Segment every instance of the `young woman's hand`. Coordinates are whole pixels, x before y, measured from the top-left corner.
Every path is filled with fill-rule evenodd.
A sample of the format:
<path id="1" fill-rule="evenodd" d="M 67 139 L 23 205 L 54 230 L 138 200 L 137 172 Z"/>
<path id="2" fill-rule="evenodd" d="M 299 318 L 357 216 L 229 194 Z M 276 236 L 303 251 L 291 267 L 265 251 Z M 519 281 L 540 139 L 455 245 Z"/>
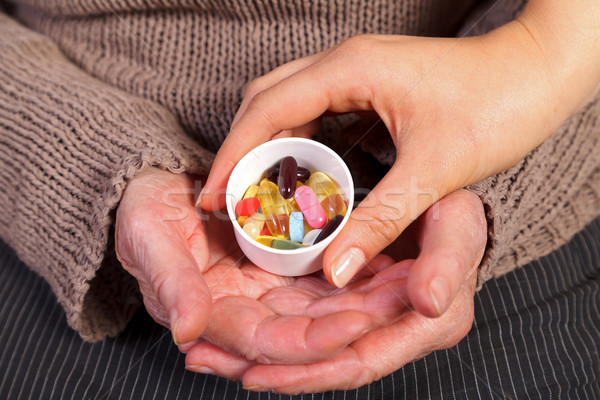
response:
<path id="1" fill-rule="evenodd" d="M 324 273 L 335 286 L 342 287 L 367 263 L 398 237 L 409 224 L 436 201 L 449 193 L 506 169 L 516 163 L 555 131 L 561 123 L 597 91 L 600 72 L 597 61 L 590 60 L 590 54 L 599 54 L 593 43 L 581 42 L 580 37 L 598 31 L 597 25 L 590 22 L 589 14 L 598 15 L 598 4 L 590 6 L 585 17 L 577 21 L 578 36 L 569 41 L 555 34 L 569 17 L 555 1 L 533 0 L 520 18 L 484 36 L 460 39 L 370 35 L 351 38 L 328 50 L 287 64 L 258 79 L 250 85 L 230 133 L 218 154 L 201 199 L 204 209 L 222 207 L 223 199 L 218 196 L 236 162 L 254 147 L 279 135 L 311 136 L 324 113 L 377 113 L 390 133 L 397 151 L 396 162 L 386 176 L 354 211 L 349 222 L 328 248 L 324 257 Z M 455 292 L 448 282 L 439 281 L 444 291 Z"/>

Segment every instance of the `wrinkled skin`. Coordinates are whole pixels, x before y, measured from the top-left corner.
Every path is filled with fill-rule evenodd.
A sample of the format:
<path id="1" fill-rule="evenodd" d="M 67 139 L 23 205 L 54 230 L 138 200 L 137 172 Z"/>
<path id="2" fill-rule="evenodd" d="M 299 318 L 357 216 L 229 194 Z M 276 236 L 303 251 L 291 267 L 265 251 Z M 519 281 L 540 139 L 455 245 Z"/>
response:
<path id="1" fill-rule="evenodd" d="M 190 370 L 213 373 L 233 379 L 242 379 L 245 386 L 255 390 L 273 389 L 290 393 L 356 387 L 386 374 L 406 363 L 435 349 L 451 346 L 463 337 L 471 326 L 476 267 L 485 247 L 486 229 L 482 206 L 478 198 L 469 192 L 460 191 L 441 200 L 437 207 L 426 213 L 389 249 L 392 256 L 379 255 L 345 288 L 339 289 L 332 286 L 322 273 L 297 278 L 275 276 L 253 265 L 243 257 L 234 239 L 230 220 L 218 219 L 211 213 L 200 213 L 194 206 L 192 177 L 148 168 L 129 183 L 118 210 L 116 229 L 117 254 L 122 264 L 139 282 L 146 308 L 155 320 L 171 329 L 174 339 L 182 351 L 187 352 L 186 364 Z M 429 319 L 411 311 L 407 282 L 415 271 L 427 274 L 438 273 L 450 276 L 459 288 L 450 308 L 441 318 Z M 339 377 L 330 372 L 342 367 L 349 373 Z"/>

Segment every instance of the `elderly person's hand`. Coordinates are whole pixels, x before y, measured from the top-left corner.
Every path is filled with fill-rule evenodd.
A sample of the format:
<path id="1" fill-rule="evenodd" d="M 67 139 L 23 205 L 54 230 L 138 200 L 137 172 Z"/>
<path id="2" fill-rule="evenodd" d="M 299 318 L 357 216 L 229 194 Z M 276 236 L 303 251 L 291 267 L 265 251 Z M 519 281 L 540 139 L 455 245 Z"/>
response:
<path id="1" fill-rule="evenodd" d="M 117 212 L 116 233 L 117 254 L 123 266 L 138 280 L 146 308 L 156 321 L 171 329 L 175 341 L 183 351 L 206 340 L 247 359 L 267 363 L 306 363 L 329 359 L 370 329 L 390 323 L 405 311 L 405 305 L 397 302 L 394 293 L 384 290 L 367 293 L 361 287 L 343 294 L 335 292 L 322 274 L 297 278 L 277 276 L 260 269 L 246 260 L 234 239 L 231 222 L 226 215 L 205 214 L 195 207 L 193 198 L 194 182 L 191 177 L 150 168 L 137 175 L 128 185 Z M 395 276 L 389 272 L 383 281 L 375 280 L 373 285 L 378 286 Z M 347 295 L 353 295 L 354 303 L 344 304 Z"/>
<path id="2" fill-rule="evenodd" d="M 350 344 L 330 359 L 315 363 L 275 365 L 270 362 L 258 364 L 238 353 L 229 352 L 208 342 L 197 343 L 187 349 L 186 365 L 189 370 L 200 372 L 210 372 L 232 379 L 241 379 L 245 388 L 252 390 L 274 390 L 281 393 L 300 393 L 355 388 L 387 375 L 410 361 L 420 358 L 432 351 L 453 346 L 465 336 L 472 326 L 473 302 L 478 266 L 484 251 L 487 236 L 483 207 L 478 197 L 468 191 L 460 190 L 444 198 L 426 212 L 388 249 L 400 262 L 387 255 L 379 255 L 344 288 L 333 290 L 320 275 L 298 278 L 293 286 L 308 289 L 305 293 L 294 293 L 288 289 L 261 299 L 271 310 L 283 310 L 292 314 L 317 316 L 338 310 L 361 310 L 371 315 L 378 328 L 370 331 Z M 443 275 L 452 285 L 457 287 L 456 295 L 449 299 L 450 307 L 441 317 L 431 319 L 409 309 L 417 301 L 428 301 L 427 293 L 411 293 L 411 286 L 422 287 L 421 281 L 428 281 Z"/>

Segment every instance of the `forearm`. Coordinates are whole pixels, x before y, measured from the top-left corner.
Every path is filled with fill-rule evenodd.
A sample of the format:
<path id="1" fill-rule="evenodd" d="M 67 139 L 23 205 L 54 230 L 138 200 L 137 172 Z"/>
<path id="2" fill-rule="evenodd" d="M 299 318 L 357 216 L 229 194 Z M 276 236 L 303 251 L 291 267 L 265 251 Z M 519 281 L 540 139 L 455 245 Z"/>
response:
<path id="1" fill-rule="evenodd" d="M 554 119 L 558 125 L 579 110 L 584 104 L 588 103 L 600 88 L 600 3 L 596 0 L 578 0 L 565 3 L 560 0 L 530 0 L 524 11 L 512 24 L 518 25 L 537 47 L 548 68 L 555 98 Z"/>

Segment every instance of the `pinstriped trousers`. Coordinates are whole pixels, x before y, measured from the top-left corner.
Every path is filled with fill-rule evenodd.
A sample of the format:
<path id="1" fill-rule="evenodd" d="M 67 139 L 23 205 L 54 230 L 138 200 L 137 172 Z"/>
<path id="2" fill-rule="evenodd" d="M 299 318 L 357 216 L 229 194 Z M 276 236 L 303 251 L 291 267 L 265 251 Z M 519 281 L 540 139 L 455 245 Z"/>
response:
<path id="1" fill-rule="evenodd" d="M 475 316 L 472 330 L 460 343 L 451 349 L 435 352 L 371 384 L 352 391 L 329 392 L 296 397 L 309 399 L 600 399 L 600 218 L 590 224 L 569 243 L 545 257 L 500 278 L 487 282 L 475 298 Z M 23 265 L 7 245 L 0 243 L 0 399 L 286 399 L 294 397 L 244 391 L 239 384 L 218 377 L 191 373 L 184 369 L 184 356 L 179 353 L 166 329 L 155 324 L 142 309 L 120 336 L 94 344 L 84 343 L 66 324 L 64 314 L 46 283 Z"/>

